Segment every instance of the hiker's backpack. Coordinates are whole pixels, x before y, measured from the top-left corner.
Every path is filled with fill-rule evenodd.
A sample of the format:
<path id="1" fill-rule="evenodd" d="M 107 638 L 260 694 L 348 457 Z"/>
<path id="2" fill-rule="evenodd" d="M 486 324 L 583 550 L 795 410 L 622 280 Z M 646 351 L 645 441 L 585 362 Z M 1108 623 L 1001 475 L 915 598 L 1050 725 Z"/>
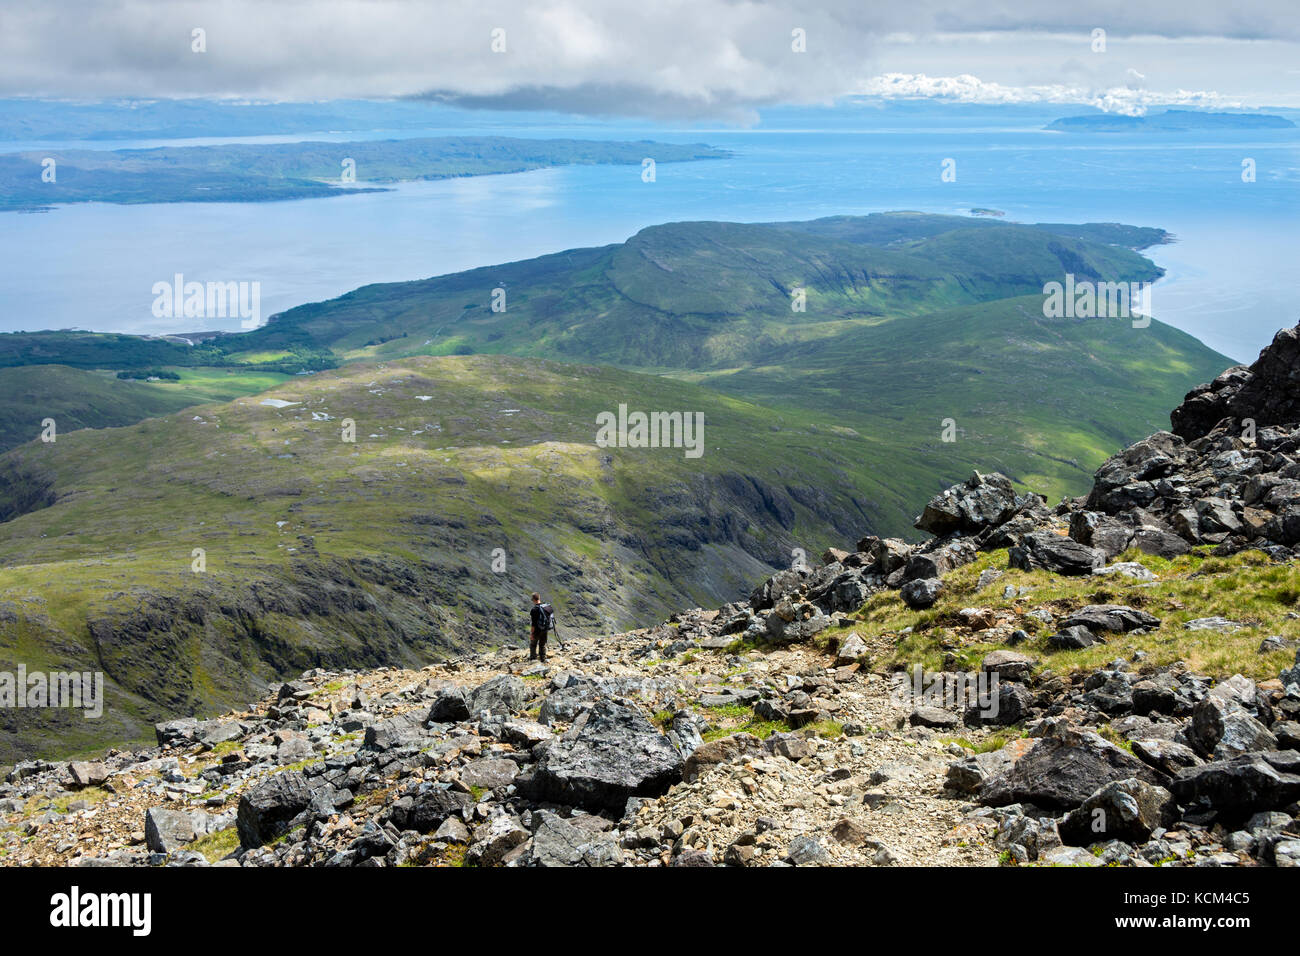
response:
<path id="1" fill-rule="evenodd" d="M 555 629 L 554 607 L 548 603 L 544 603 L 540 605 L 542 611 L 541 628 L 543 633 L 547 633 Z"/>

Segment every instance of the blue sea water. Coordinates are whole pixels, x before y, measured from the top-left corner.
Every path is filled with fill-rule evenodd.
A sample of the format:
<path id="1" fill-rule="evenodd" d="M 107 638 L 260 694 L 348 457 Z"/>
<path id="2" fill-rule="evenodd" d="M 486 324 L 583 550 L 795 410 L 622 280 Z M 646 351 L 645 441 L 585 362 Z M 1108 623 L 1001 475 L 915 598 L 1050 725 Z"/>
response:
<path id="1" fill-rule="evenodd" d="M 691 127 L 436 109 L 426 130 L 372 131 L 189 142 L 375 139 L 420 135 L 504 135 L 702 142 L 732 150 L 730 159 L 658 165 L 655 182 L 643 183 L 639 166 L 566 167 L 506 175 L 398 185 L 389 192 L 290 202 L 232 204 L 70 205 L 41 214 L 0 214 L 0 329 L 80 328 L 149 333 L 239 328 L 239 318 L 198 322 L 154 317 L 152 286 L 181 272 L 190 281 L 259 281 L 264 315 L 370 283 L 420 278 L 572 248 L 619 242 L 648 225 L 675 220 L 786 220 L 903 209 L 964 215 L 977 206 L 1002 210 L 1009 220 L 1067 222 L 1115 221 L 1168 228 L 1179 241 L 1145 252 L 1168 272 L 1152 292 L 1153 313 L 1236 360 L 1250 361 L 1279 328 L 1300 322 L 1294 271 L 1300 246 L 1300 129 L 1264 132 L 1068 134 L 1043 129 L 1054 117 L 1080 112 L 1066 107 L 976 107 L 933 103 L 889 105 L 847 102 L 830 107 L 769 109 L 754 128 Z M 160 145 L 154 142 L 6 143 L 0 149 L 119 148 Z M 1257 180 L 1242 182 L 1242 160 L 1254 159 Z M 940 177 L 946 159 L 955 161 L 955 182 Z"/>

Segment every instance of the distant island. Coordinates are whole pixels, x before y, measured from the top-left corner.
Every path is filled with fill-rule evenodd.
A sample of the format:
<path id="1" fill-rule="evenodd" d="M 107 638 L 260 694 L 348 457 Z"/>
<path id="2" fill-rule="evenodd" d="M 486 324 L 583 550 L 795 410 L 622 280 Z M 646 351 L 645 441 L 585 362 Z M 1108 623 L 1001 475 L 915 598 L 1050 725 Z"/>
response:
<path id="1" fill-rule="evenodd" d="M 1295 124 L 1284 117 L 1268 114 L 1187 111 L 1188 110 L 1168 110 L 1161 113 L 1139 116 L 1102 113 L 1060 118 L 1047 125 L 1044 129 L 1067 132 L 1105 132 L 1221 130 L 1230 129 L 1257 130 L 1295 128 Z"/>
<path id="2" fill-rule="evenodd" d="M 970 215 L 980 217 L 992 217 L 996 218 L 1005 216 L 1005 212 L 997 209 L 982 207 L 975 207 L 970 209 Z"/>
<path id="3" fill-rule="evenodd" d="M 564 165 L 618 164 L 640 166 L 647 157 L 659 163 L 725 158 L 730 152 L 700 144 L 683 145 L 644 141 L 632 142 L 494 137 L 441 137 L 375 141 L 167 147 L 149 149 L 37 151 L 0 155 L 0 211 L 32 211 L 66 203 L 257 202 L 345 195 L 361 191 L 382 191 L 391 183 L 518 172 Z"/>

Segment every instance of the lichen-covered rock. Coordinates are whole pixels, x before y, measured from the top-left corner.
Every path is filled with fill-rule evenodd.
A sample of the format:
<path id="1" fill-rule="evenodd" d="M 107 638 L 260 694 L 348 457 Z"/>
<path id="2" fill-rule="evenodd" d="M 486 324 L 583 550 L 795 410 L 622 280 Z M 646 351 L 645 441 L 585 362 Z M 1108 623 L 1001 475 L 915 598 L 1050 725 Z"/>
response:
<path id="1" fill-rule="evenodd" d="M 940 537 L 956 532 L 971 535 L 1005 522 L 1014 514 L 1019 503 L 1010 480 L 1000 474 L 982 475 L 976 471 L 966 482 L 952 486 L 931 499 L 915 523 L 915 527 Z"/>

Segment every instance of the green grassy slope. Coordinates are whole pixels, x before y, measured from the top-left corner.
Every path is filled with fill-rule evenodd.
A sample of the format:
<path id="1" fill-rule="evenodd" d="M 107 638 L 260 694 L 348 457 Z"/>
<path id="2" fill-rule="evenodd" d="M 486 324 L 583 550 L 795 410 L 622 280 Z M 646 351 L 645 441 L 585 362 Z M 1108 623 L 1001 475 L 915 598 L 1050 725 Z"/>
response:
<path id="1" fill-rule="evenodd" d="M 810 412 L 856 434 L 876 452 L 856 467 L 875 501 L 873 531 L 908 533 L 918 488 L 932 493 L 974 468 L 1003 470 L 1025 485 L 1056 494 L 1083 492 L 1092 469 L 1113 449 L 1161 427 L 1188 387 L 1216 376 L 1231 361 L 1160 324 L 1137 331 L 1121 320 L 1048 321 L 1042 318 L 1042 286 L 1071 272 L 1079 279 L 1148 281 L 1160 271 L 1131 248 L 1165 240 L 1162 230 L 1108 223 L 1026 225 L 910 212 L 775 224 L 677 223 L 647 228 L 620 245 L 576 250 L 414 282 L 366 286 L 333 300 L 294 308 L 249 334 L 223 336 L 193 350 L 195 357 L 232 366 L 241 374 L 303 362 L 395 360 L 417 355 L 516 354 L 607 364 L 688 380 L 798 416 Z M 66 351 L 73 365 L 106 362 L 119 354 L 137 364 L 161 349 L 170 355 L 185 346 L 151 340 L 54 333 L 0 338 L 0 361 L 38 362 Z M 959 441 L 939 444 L 940 422 L 955 419 Z M 806 290 L 806 309 L 791 310 L 791 290 Z M 504 311 L 491 308 L 495 289 L 505 290 Z"/>
<path id="2" fill-rule="evenodd" d="M 902 534 L 923 498 L 968 475 L 972 469 L 1003 472 L 1025 487 L 1057 497 L 1086 490 L 1097 465 L 1119 448 L 1168 425 L 1168 409 L 1178 405 L 1190 384 L 1215 377 L 1230 362 L 1188 335 L 1156 321 L 1143 330 L 1122 319 L 1052 320 L 1041 316 L 1041 296 L 1026 296 L 959 308 L 907 320 L 854 329 L 816 342 L 777 348 L 750 367 L 718 373 L 684 374 L 682 378 L 762 403 L 787 403 L 824 414 L 880 443 L 880 459 L 866 464 L 874 472 L 888 474 L 901 499 L 885 530 Z M 955 421 L 956 441 L 942 441 L 944 419 Z"/>
<path id="3" fill-rule="evenodd" d="M 1163 231 L 1111 224 L 1030 226 L 925 214 L 882 214 L 789 224 L 679 223 L 645 229 L 624 244 L 569 252 L 417 282 L 364 287 L 336 300 L 291 309 L 245 339 L 247 347 L 329 348 L 348 359 L 459 352 L 534 354 L 570 360 L 606 362 L 687 380 L 775 407 L 825 414 L 871 443 L 875 453 L 858 467 L 874 485 L 880 532 L 907 533 L 920 491 L 934 492 L 976 469 L 1004 471 L 1025 485 L 1054 495 L 1084 492 L 1093 469 L 1114 449 L 1167 425 L 1167 413 L 1191 386 L 1214 377 L 1231 361 L 1161 323 L 1139 330 L 1122 320 L 1049 321 L 1042 317 L 1042 286 L 1071 272 L 1082 281 L 1150 281 L 1160 270 L 1128 246 L 1163 241 Z M 941 421 L 956 419 L 959 441 L 940 443 Z M 791 311 L 790 290 L 807 289 L 806 311 Z M 506 289 L 506 311 L 491 311 L 492 289 Z"/>
<path id="4" fill-rule="evenodd" d="M 646 228 L 621 245 L 583 249 L 416 282 L 366 286 L 337 299 L 289 310 L 240 339 L 248 350 L 293 346 L 330 349 L 348 360 L 465 351 L 529 354 L 642 368 L 700 369 L 745 363 L 772 346 L 830 335 L 850 327 L 923 314 L 958 305 L 1033 293 L 1070 270 L 1078 276 L 1134 281 L 1153 280 L 1160 270 L 1130 249 L 1067 237 L 1028 226 L 1000 223 L 965 229 L 969 221 L 949 216 L 948 231 L 888 248 L 759 224 L 677 223 Z M 793 311 L 791 292 L 806 289 L 806 310 Z M 493 289 L 505 289 L 505 311 L 492 311 Z"/>
<path id="5" fill-rule="evenodd" d="M 173 339 L 122 334 L 61 330 L 0 333 L 0 367 L 55 364 L 84 369 L 105 368 L 136 369 L 160 366 L 209 364 L 221 356 L 211 345 L 190 346 Z"/>
<path id="6" fill-rule="evenodd" d="M 34 721 L 72 750 L 131 737 L 164 714 L 211 710 L 243 700 L 266 680 L 320 664 L 355 666 L 426 660 L 456 646 L 493 644 L 519 637 L 524 595 L 538 587 L 556 602 L 564 628 L 599 631 L 648 623 L 684 605 L 718 603 L 746 592 L 771 564 L 788 564 L 794 546 L 813 554 L 873 521 L 869 482 L 851 473 L 865 446 L 849 436 L 827 443 L 828 427 L 685 384 L 613 369 L 477 356 L 355 366 L 287 381 L 266 395 L 297 404 L 275 409 L 258 396 L 148 420 L 127 428 L 73 431 L 52 444 L 30 443 L 0 456 L 0 508 L 14 516 L 0 526 L 0 667 L 103 669 L 109 677 L 111 722 L 93 722 L 62 713 L 13 712 L 0 722 L 0 756 L 31 752 L 44 739 Z M 596 415 L 621 403 L 634 409 L 700 411 L 706 415 L 706 453 L 689 460 L 681 449 L 605 449 L 595 446 Z M 356 421 L 356 444 L 340 440 L 346 417 Z M 205 551 L 205 573 L 191 569 L 195 548 Z M 496 548 L 505 550 L 504 572 L 491 566 Z"/>
<path id="7" fill-rule="evenodd" d="M 914 212 L 896 211 L 857 216 L 839 215 L 814 220 L 770 223 L 771 228 L 799 231 L 846 241 L 882 245 L 927 238 L 958 229 L 1000 228 L 1009 224 L 996 220 Z M 1160 228 L 1134 226 L 1117 223 L 1086 223 L 1082 224 L 1036 223 L 1032 228 L 1074 238 L 1137 250 L 1170 241 L 1170 235 Z"/>

